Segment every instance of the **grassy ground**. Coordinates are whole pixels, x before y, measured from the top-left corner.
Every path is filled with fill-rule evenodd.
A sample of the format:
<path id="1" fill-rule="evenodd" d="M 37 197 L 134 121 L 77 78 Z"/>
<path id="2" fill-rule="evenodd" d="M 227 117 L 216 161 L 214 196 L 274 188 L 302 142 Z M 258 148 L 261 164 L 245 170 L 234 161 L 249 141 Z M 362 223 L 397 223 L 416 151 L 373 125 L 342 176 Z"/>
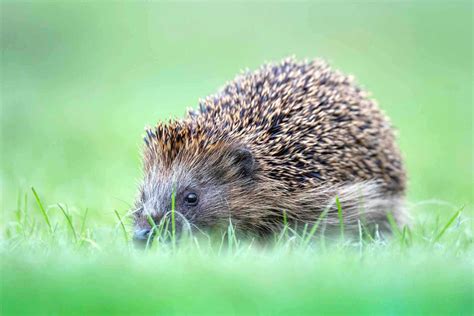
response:
<path id="1" fill-rule="evenodd" d="M 473 217 L 472 49 L 472 2 L 344 2 L 219 4 L 215 3 L 47 2 L 2 2 L 1 7 L 1 147 L 0 298 L 1 314 L 157 314 L 315 314 L 473 314 Z M 412 229 L 397 232 L 392 240 L 364 237 L 348 240 L 316 238 L 307 244 L 307 238 L 290 233 L 279 241 L 264 247 L 224 236 L 222 241 L 185 239 L 175 250 L 170 243 L 144 251 L 135 251 L 127 241 L 130 226 L 119 224 L 133 200 L 140 173 L 140 151 L 143 126 L 170 117 L 177 117 L 245 67 L 254 68 L 266 60 L 277 60 L 293 53 L 298 57 L 324 57 L 338 68 L 355 75 L 359 82 L 370 90 L 397 127 L 410 178 L 407 204 L 414 218 Z M 42 209 L 30 188 L 36 188 Z"/>
<path id="2" fill-rule="evenodd" d="M 472 221 L 461 214 L 461 209 L 452 213 L 448 221 L 430 218 L 397 232 L 389 240 L 367 235 L 361 228 L 359 238 L 323 237 L 321 224 L 305 233 L 297 233 L 287 226 L 269 243 L 263 244 L 253 241 L 244 241 L 234 234 L 231 225 L 222 238 L 208 239 L 203 236 L 186 235 L 179 239 L 173 239 L 171 233 L 164 233 L 145 249 L 134 248 L 130 242 L 122 217 L 118 214 L 115 228 L 94 228 L 85 216 L 74 217 L 60 204 L 50 208 L 50 214 L 42 213 L 43 203 L 39 201 L 29 208 L 20 202 L 16 221 L 10 223 L 7 238 L 3 243 L 3 256 L 1 265 L 2 285 L 2 313 L 11 315 L 24 314 L 189 314 L 296 314 L 412 314 L 469 315 L 473 312 L 472 253 Z M 41 213 L 36 222 L 29 212 Z"/>

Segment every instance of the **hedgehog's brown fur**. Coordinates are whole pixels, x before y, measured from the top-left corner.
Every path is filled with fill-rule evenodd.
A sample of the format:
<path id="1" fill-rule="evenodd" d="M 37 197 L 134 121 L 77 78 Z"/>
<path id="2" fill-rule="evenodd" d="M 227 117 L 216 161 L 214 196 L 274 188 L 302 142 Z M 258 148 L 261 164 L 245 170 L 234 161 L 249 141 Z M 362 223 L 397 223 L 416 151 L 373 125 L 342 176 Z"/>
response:
<path id="1" fill-rule="evenodd" d="M 162 202 L 173 181 L 173 186 L 206 188 L 205 195 L 214 201 L 196 212 L 189 208 L 182 210 L 183 215 L 191 224 L 199 226 L 212 226 L 230 219 L 240 229 L 264 234 L 280 227 L 284 211 L 290 221 L 304 224 L 314 222 L 324 209 L 329 209 L 326 224 L 337 224 L 335 197 L 340 198 L 347 228 L 358 225 L 358 218 L 369 224 L 377 224 L 382 228 L 387 227 L 387 212 L 391 212 L 397 220 L 402 221 L 402 202 L 405 189 L 405 173 L 390 123 L 377 106 L 354 82 L 352 78 L 333 70 L 323 61 L 298 62 L 293 59 L 287 59 L 276 65 L 266 65 L 255 72 L 247 72 L 226 85 L 219 93 L 200 102 L 199 110 L 190 112 L 185 119 L 162 124 L 146 131 L 144 157 L 145 180 L 141 189 L 142 196 L 137 203 L 137 227 L 147 226 L 141 213 L 156 215 L 166 209 L 169 201 Z M 144 207 L 149 200 L 150 208 Z"/>

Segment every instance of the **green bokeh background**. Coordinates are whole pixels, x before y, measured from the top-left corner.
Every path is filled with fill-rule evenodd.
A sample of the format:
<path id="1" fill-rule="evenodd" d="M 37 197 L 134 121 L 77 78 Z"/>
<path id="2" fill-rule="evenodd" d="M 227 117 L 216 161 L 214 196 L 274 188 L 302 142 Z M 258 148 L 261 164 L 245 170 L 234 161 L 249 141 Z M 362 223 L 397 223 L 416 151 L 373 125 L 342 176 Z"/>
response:
<path id="1" fill-rule="evenodd" d="M 143 128 L 160 120 L 183 116 L 186 108 L 196 105 L 198 99 L 213 92 L 245 68 L 254 69 L 265 61 L 277 61 L 288 55 L 304 58 L 323 57 L 335 67 L 355 76 L 360 84 L 369 90 L 399 130 L 399 142 L 405 157 L 410 179 L 408 196 L 411 202 L 433 199 L 442 200 L 459 205 L 471 205 L 473 176 L 472 79 L 472 2 L 440 2 L 417 1 L 277 3 L 240 3 L 74 2 L 16 2 L 2 1 L 1 6 L 1 169 L 2 210 L 8 218 L 15 207 L 18 194 L 34 186 L 48 203 L 62 202 L 81 210 L 88 208 L 98 222 L 114 220 L 113 209 L 126 210 L 133 200 L 137 183 L 141 179 L 140 152 Z"/>

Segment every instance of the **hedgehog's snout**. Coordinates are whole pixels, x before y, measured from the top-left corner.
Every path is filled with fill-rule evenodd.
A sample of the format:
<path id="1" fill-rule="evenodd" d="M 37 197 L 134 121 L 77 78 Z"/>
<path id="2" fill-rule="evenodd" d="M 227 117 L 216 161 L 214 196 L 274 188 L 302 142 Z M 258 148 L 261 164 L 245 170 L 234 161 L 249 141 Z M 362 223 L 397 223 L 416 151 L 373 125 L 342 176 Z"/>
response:
<path id="1" fill-rule="evenodd" d="M 138 229 L 134 234 L 134 240 L 139 241 L 147 240 L 149 236 L 151 230 L 149 229 Z"/>
<path id="2" fill-rule="evenodd" d="M 134 234 L 133 236 L 133 240 L 136 246 L 142 247 L 146 246 L 147 243 L 149 239 L 151 240 L 150 235 L 151 229 L 145 228 L 147 229 L 137 229 Z"/>

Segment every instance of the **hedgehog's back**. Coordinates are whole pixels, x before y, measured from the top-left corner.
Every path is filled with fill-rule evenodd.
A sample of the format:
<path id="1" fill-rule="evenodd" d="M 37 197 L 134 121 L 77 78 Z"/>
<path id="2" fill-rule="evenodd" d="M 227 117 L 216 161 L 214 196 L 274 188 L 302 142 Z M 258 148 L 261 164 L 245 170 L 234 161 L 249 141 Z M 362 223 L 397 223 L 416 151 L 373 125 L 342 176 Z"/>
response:
<path id="1" fill-rule="evenodd" d="M 190 220 L 197 226 L 208 226 L 223 222 L 228 223 L 229 215 L 240 229 L 262 233 L 275 231 L 281 224 L 284 210 L 290 223 L 312 224 L 328 209 L 325 224 L 334 227 L 339 225 L 338 210 L 334 203 L 338 197 L 344 213 L 344 225 L 348 230 L 359 227 L 361 221 L 370 226 L 388 229 L 387 212 L 391 212 L 399 223 L 403 222 L 403 198 L 405 187 L 405 174 L 391 125 L 375 103 L 354 82 L 351 78 L 331 69 L 322 61 L 298 62 L 290 58 L 275 65 L 266 65 L 257 71 L 244 73 L 228 84 L 218 93 L 202 101 L 199 109 L 183 120 L 160 124 L 147 132 L 144 159 L 145 170 L 148 195 L 161 203 L 159 209 L 167 208 L 170 191 L 176 190 L 179 202 L 184 200 L 178 196 L 191 189 L 200 196 L 199 209 L 190 210 L 189 205 L 177 204 L 179 209 L 190 216 Z"/>
<path id="2" fill-rule="evenodd" d="M 255 72 L 246 72 L 227 84 L 218 94 L 209 97 L 200 103 L 200 110 L 192 114 L 188 120 L 207 130 L 208 134 L 220 139 L 227 139 L 241 143 L 252 151 L 259 163 L 262 173 L 271 178 L 283 182 L 291 189 L 303 188 L 369 181 L 379 183 L 383 190 L 395 195 L 403 193 L 405 186 L 405 174 L 398 149 L 395 143 L 392 128 L 388 120 L 375 103 L 367 97 L 367 93 L 359 88 L 354 82 L 352 78 L 332 69 L 323 61 L 298 62 L 293 59 L 287 59 L 276 65 L 267 64 Z"/>

